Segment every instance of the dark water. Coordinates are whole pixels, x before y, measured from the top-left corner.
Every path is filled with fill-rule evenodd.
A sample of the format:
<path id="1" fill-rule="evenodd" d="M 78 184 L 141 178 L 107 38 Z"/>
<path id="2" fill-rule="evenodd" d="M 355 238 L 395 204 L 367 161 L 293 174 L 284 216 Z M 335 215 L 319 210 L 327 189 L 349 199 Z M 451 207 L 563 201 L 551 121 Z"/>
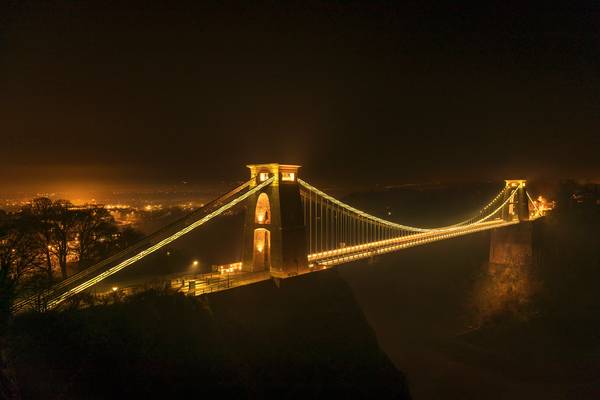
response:
<path id="1" fill-rule="evenodd" d="M 539 255 L 539 263 L 519 267 L 488 264 L 489 233 L 483 233 L 417 248 L 384 257 L 371 263 L 365 262 L 339 267 L 340 273 L 351 286 L 381 345 L 399 369 L 406 374 L 414 399 L 600 399 L 600 246 L 598 209 L 587 209 L 558 213 L 542 222 L 537 234 L 536 248 Z"/>

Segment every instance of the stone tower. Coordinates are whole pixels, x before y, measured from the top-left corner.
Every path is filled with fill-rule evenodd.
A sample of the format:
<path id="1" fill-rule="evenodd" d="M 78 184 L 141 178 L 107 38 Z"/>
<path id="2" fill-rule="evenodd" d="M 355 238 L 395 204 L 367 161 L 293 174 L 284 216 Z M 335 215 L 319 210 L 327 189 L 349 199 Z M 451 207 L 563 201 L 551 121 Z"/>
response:
<path id="1" fill-rule="evenodd" d="M 520 221 L 529 221 L 529 204 L 526 191 L 526 180 L 518 179 L 520 180 L 505 180 L 507 190 L 504 196 L 504 200 L 508 199 L 511 192 L 516 188 L 517 191 L 513 200 L 506 205 L 502 211 L 502 218 L 506 221 L 511 221 L 516 217 Z"/>
<path id="2" fill-rule="evenodd" d="M 279 278 L 284 278 L 308 271 L 306 232 L 299 185 L 297 181 L 299 165 L 271 164 L 254 164 L 248 165 L 252 181 L 250 189 L 273 176 L 273 182 L 247 199 L 242 252 L 242 270 L 250 272 L 269 270 L 272 276 Z"/>
<path id="3" fill-rule="evenodd" d="M 527 198 L 526 185 L 526 180 L 505 180 L 507 189 L 504 200 L 508 198 L 511 192 L 515 189 L 517 190 L 513 201 L 508 203 L 502 211 L 502 218 L 506 221 L 514 221 L 525 222 L 505 227 L 491 230 L 491 235 L 489 261 L 494 264 L 507 265 L 514 266 L 531 264 L 533 257 L 533 245 L 532 241 L 533 231 L 532 223 L 529 222 L 529 203 Z"/>

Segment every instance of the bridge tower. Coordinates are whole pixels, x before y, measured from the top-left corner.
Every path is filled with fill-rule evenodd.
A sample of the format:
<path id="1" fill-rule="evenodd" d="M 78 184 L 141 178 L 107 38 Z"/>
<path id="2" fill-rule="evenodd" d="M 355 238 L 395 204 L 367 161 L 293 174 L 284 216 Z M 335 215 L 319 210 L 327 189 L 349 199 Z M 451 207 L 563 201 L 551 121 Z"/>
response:
<path id="1" fill-rule="evenodd" d="M 242 270 L 250 272 L 269 270 L 272 276 L 279 278 L 284 278 L 308 271 L 306 232 L 299 185 L 297 181 L 299 165 L 271 164 L 253 164 L 248 166 L 252 181 L 250 188 L 254 187 L 272 177 L 273 182 L 247 199 L 242 252 Z"/>
<path id="2" fill-rule="evenodd" d="M 520 179 L 512 179 L 508 180 L 505 180 L 506 188 L 504 200 L 507 200 L 515 187 L 517 190 L 513 201 L 509 201 L 502 211 L 502 218 L 506 221 L 512 221 L 515 217 L 520 221 L 529 221 L 529 204 L 526 191 L 526 180 Z"/>
<path id="3" fill-rule="evenodd" d="M 532 264 L 533 256 L 533 226 L 529 219 L 529 204 L 526 189 L 526 180 L 518 179 L 506 180 L 506 187 L 504 200 L 508 199 L 513 190 L 517 190 L 513 201 L 509 201 L 502 211 L 502 218 L 506 221 L 514 221 L 516 218 L 521 223 L 498 229 L 491 230 L 489 260 L 492 264 L 508 266 L 520 266 Z"/>

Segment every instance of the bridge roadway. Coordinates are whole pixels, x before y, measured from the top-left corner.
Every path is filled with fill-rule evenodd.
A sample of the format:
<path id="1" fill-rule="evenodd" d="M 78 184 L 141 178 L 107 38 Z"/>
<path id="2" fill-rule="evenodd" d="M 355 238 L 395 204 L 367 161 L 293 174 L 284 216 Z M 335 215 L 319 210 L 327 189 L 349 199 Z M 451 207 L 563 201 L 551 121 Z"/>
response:
<path id="1" fill-rule="evenodd" d="M 519 223 L 516 219 L 512 221 L 505 221 L 500 218 L 471 225 L 454 227 L 420 233 L 358 245 L 344 247 L 337 249 L 308 255 L 310 269 L 305 273 L 316 272 L 337 265 L 360 260 L 416 246 L 491 229 L 500 228 Z M 250 272 L 238 271 L 226 273 L 217 272 L 202 274 L 190 274 L 166 277 L 158 285 L 154 284 L 150 286 L 170 287 L 185 294 L 194 296 L 231 289 L 270 279 L 272 274 L 268 271 Z M 116 283 L 115 286 L 120 293 L 130 294 L 140 290 L 147 289 L 149 285 L 141 282 L 124 282 Z M 91 292 L 102 297 L 113 293 L 112 285 L 100 285 Z"/>
<path id="2" fill-rule="evenodd" d="M 239 271 L 221 273 L 215 272 L 200 274 L 175 274 L 156 279 L 151 280 L 147 277 L 107 284 L 103 283 L 98 284 L 90 291 L 93 295 L 101 297 L 111 296 L 115 293 L 129 295 L 152 288 L 156 288 L 163 289 L 167 287 L 187 295 L 198 295 L 220 291 L 271 279 L 270 271 L 249 272 Z"/>
<path id="3" fill-rule="evenodd" d="M 316 272 L 337 265 L 360 260 L 408 248 L 491 229 L 500 228 L 519 223 L 516 219 L 512 221 L 505 221 L 501 218 L 472 225 L 461 226 L 426 232 L 354 246 L 349 246 L 334 250 L 309 255 L 310 270 L 304 273 Z M 252 272 L 236 271 L 228 273 L 189 274 L 173 276 L 163 282 L 172 288 L 187 295 L 198 295 L 230 289 L 270 279 L 271 275 L 269 271 Z M 118 290 L 128 293 L 134 291 L 138 288 L 145 288 L 146 284 L 124 283 L 120 285 Z M 98 289 L 93 291 L 102 296 L 111 293 L 111 287 L 99 285 Z"/>
<path id="4" fill-rule="evenodd" d="M 310 265 L 317 266 L 331 266 L 371 257 L 407 248 L 477 232 L 492 229 L 499 228 L 519 223 L 516 219 L 512 221 L 506 221 L 502 219 L 495 219 L 490 221 L 486 221 L 471 225 L 452 227 L 415 234 L 353 246 L 343 247 L 338 249 L 317 253 L 309 254 L 308 258 Z"/>
<path id="5" fill-rule="evenodd" d="M 368 243 L 347 245 L 336 237 L 334 241 L 338 247 L 306 255 L 309 268 L 287 269 L 282 277 L 292 276 L 399 250 L 490 229 L 500 228 L 517 223 L 526 211 L 515 214 L 514 204 L 527 204 L 528 199 L 536 207 L 530 197 L 520 203 L 515 198 L 516 192 L 525 190 L 525 181 L 506 181 L 506 187 L 472 219 L 451 226 L 434 229 L 405 226 L 372 216 L 341 202 L 298 179 L 299 184 L 310 193 L 304 196 L 304 214 L 305 226 L 308 216 L 308 242 L 313 243 L 313 232 L 315 241 L 323 244 L 323 232 L 328 240 L 328 227 L 333 226 L 342 214 L 342 222 L 355 222 L 353 230 L 359 226 L 367 232 L 351 231 L 349 237 L 359 237 Z M 209 221 L 261 191 L 273 183 L 276 175 L 263 174 L 267 177 L 258 184 L 255 177 L 180 220 L 150 235 L 145 239 L 122 251 L 45 290 L 14 303 L 14 311 L 43 304 L 45 308 L 53 308 L 66 299 L 98 284 L 108 277 L 149 255 Z M 197 294 L 207 291 L 215 291 L 243 285 L 269 278 L 269 269 L 263 274 L 252 277 L 241 271 L 227 279 L 225 284 L 219 279 L 214 280 L 209 277 L 193 277 L 188 280 L 188 289 Z M 513 218 L 509 221 L 497 218 L 510 201 L 513 206 L 507 213 Z M 369 237 L 383 234 L 392 238 L 370 241 Z M 320 227 L 319 231 L 311 229 L 313 222 Z M 252 232 L 258 230 L 252 217 Z M 185 277 L 182 281 L 181 291 L 185 291 Z M 503 202 L 496 208 L 491 207 L 498 202 Z M 533 218 L 541 216 L 538 209 Z M 271 229 L 281 229 L 281 226 L 271 226 Z M 258 207 L 253 203 L 250 207 Z M 334 213 L 326 211 L 333 209 Z"/>

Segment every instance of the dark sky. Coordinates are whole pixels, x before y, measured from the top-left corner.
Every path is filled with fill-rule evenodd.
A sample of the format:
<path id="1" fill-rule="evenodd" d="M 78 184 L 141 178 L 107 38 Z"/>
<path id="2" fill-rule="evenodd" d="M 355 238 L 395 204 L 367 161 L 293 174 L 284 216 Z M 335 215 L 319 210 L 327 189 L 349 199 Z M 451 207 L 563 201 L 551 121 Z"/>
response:
<path id="1" fill-rule="evenodd" d="M 478 8 L 426 6 L 424 2 L 326 1 L 270 2 L 141 2 L 123 6 L 124 2 L 50 1 L 46 2 L 8 1 L 0 13 L 0 183 L 4 188 L 41 182 L 80 182 L 95 183 L 228 180 L 246 178 L 245 162 L 285 162 L 305 165 L 304 174 L 314 179 L 391 182 L 458 179 L 501 179 L 508 176 L 600 178 L 600 7 L 583 1 L 523 8 L 520 2 L 483 3 Z"/>

